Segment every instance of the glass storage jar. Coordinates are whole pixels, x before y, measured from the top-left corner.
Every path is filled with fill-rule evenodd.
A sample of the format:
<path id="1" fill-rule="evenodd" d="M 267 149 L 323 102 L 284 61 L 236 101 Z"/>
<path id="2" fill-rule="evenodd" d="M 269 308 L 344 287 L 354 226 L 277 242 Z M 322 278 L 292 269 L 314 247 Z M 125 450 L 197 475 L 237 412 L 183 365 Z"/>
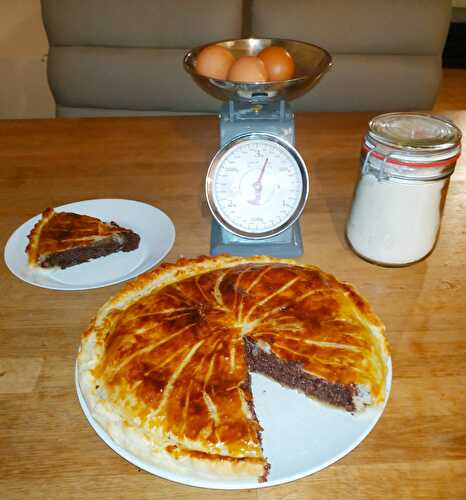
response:
<path id="1" fill-rule="evenodd" d="M 389 113 L 378 116 L 370 121 L 362 146 L 360 179 L 356 187 L 346 230 L 347 239 L 355 252 L 362 257 L 377 264 L 391 266 L 403 266 L 421 260 L 431 252 L 435 245 L 438 235 L 443 206 L 448 188 L 449 178 L 453 172 L 460 153 L 461 132 L 452 122 L 440 117 L 426 114 L 406 113 Z"/>

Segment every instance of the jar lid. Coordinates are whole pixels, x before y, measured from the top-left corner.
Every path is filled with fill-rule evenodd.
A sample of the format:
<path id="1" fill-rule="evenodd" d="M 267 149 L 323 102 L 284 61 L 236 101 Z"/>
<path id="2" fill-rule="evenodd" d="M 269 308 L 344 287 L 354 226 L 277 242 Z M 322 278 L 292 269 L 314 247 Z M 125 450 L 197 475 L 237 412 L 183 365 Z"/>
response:
<path id="1" fill-rule="evenodd" d="M 369 122 L 368 137 L 387 146 L 397 149 L 409 151 L 411 153 L 437 153 L 446 152 L 451 149 L 453 154 L 457 153 L 461 138 L 461 132 L 458 127 L 448 120 L 440 117 L 428 114 L 412 113 L 387 113 L 376 117 Z"/>
<path id="2" fill-rule="evenodd" d="M 461 151 L 461 132 L 455 124 L 445 118 L 428 114 L 408 113 L 390 113 L 377 116 L 371 120 L 361 148 L 367 153 L 367 158 L 371 157 L 381 161 L 379 167 L 392 177 L 435 179 L 445 177 L 452 174 Z"/>

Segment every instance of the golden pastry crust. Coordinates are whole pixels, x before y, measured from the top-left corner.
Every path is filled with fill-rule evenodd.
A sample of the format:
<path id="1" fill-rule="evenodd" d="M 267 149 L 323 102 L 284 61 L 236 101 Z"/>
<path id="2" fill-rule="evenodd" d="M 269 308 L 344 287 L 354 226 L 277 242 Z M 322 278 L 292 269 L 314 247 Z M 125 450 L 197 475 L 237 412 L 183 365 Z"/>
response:
<path id="1" fill-rule="evenodd" d="M 100 309 L 83 336 L 78 361 L 78 378 L 81 390 L 93 416 L 117 443 L 145 461 L 174 468 L 187 467 L 212 477 L 242 477 L 265 478 L 268 465 L 261 448 L 260 427 L 254 414 L 244 342 L 246 337 L 285 362 L 299 364 L 306 373 L 334 384 L 364 388 L 370 397 L 364 404 L 379 404 L 384 401 L 388 351 L 383 325 L 365 300 L 354 288 L 313 266 L 298 264 L 292 260 L 261 256 L 248 258 L 220 256 L 183 259 L 174 264 L 164 264 L 129 283 Z"/>
<path id="2" fill-rule="evenodd" d="M 95 217 L 67 212 L 56 212 L 51 208 L 47 208 L 42 214 L 41 218 L 35 225 L 28 236 L 29 243 L 26 248 L 29 266 L 34 267 L 40 266 L 49 255 L 62 252 L 79 247 L 80 248 L 89 247 L 113 235 L 124 233 L 130 233 L 131 231 L 121 227 L 114 223 L 106 223 Z"/>

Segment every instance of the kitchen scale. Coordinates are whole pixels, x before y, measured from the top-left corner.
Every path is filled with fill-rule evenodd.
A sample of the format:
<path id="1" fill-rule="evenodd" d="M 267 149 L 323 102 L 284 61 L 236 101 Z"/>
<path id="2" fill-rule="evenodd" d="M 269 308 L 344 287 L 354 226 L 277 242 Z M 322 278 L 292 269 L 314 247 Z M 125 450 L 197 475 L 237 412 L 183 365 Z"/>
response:
<path id="1" fill-rule="evenodd" d="M 224 101 L 219 115 L 220 131 L 220 148 L 210 163 L 205 184 L 207 202 L 213 217 L 211 228 L 211 255 L 226 253 L 239 256 L 266 255 L 278 257 L 295 257 L 304 254 L 299 219 L 307 200 L 310 184 L 306 165 L 295 147 L 294 116 L 288 101 L 301 96 L 312 88 L 332 64 L 331 56 L 324 49 L 308 43 L 279 39 L 262 39 L 251 38 L 216 42 L 230 50 L 236 58 L 242 55 L 257 55 L 264 47 L 277 46 L 285 48 L 291 55 L 295 64 L 295 77 L 289 80 L 274 82 L 244 83 L 209 78 L 196 73 L 195 62 L 198 54 L 205 46 L 198 47 L 187 53 L 184 59 L 185 68 L 200 87 L 209 94 Z"/>

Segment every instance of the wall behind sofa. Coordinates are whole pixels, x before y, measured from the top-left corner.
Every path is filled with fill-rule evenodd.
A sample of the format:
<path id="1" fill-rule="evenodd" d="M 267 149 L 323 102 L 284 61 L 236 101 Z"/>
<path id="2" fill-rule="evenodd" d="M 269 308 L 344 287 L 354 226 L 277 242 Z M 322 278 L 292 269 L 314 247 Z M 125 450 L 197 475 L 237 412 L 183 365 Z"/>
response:
<path id="1" fill-rule="evenodd" d="M 48 50 L 48 41 L 43 28 L 39 0 L 0 0 L 0 119 L 11 118 L 40 118 L 53 117 L 55 112 L 55 105 L 47 83 L 45 54 Z"/>

